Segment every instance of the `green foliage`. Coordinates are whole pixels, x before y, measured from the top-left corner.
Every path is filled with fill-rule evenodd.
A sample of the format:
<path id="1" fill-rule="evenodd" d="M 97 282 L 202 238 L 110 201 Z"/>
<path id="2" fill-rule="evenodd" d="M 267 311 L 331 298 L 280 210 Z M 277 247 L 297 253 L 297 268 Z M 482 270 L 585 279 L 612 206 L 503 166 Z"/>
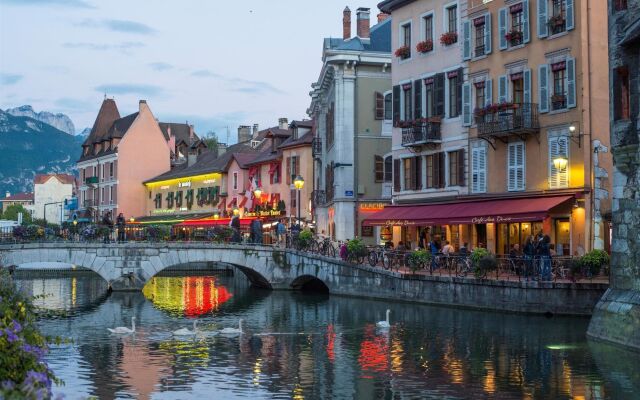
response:
<path id="1" fill-rule="evenodd" d="M 56 230 L 56 229 L 60 229 L 60 225 L 55 223 L 52 223 L 48 221 L 45 224 L 45 220 L 40 218 L 36 218 L 32 220 L 33 225 L 39 225 L 37 226 L 45 227 Z"/>
<path id="2" fill-rule="evenodd" d="M 280 200 L 277 205 L 277 209 L 282 212 L 286 211 L 286 202 L 285 204 L 284 200 Z"/>
<path id="3" fill-rule="evenodd" d="M 210 230 L 208 236 L 215 242 L 220 242 L 218 243 L 224 242 L 228 240 L 232 237 L 234 232 L 233 228 L 226 226 L 216 226 Z"/>
<path id="4" fill-rule="evenodd" d="M 108 226 L 104 225 L 100 225 L 97 229 L 97 236 L 100 237 L 104 237 L 102 238 L 109 236 L 111 232 L 111 230 Z"/>
<path id="5" fill-rule="evenodd" d="M 147 239 L 152 241 L 167 240 L 169 239 L 171 232 L 171 227 L 166 225 L 151 225 L 146 228 L 146 233 Z"/>
<path id="6" fill-rule="evenodd" d="M 23 224 L 28 224 L 32 222 L 32 218 L 30 213 L 21 205 L 17 204 L 9 206 L 3 211 L 2 216 L 3 219 L 8 220 L 18 221 L 18 214 L 21 213 L 23 214 Z"/>
<path id="7" fill-rule="evenodd" d="M 602 250 L 595 249 L 581 257 L 581 261 L 584 267 L 589 269 L 589 271 L 592 276 L 599 275 L 602 267 L 609 264 L 610 260 L 608 253 Z"/>
<path id="8" fill-rule="evenodd" d="M 50 398 L 52 382 L 61 383 L 48 367 L 44 359 L 50 343 L 60 343 L 59 339 L 48 338 L 41 335 L 37 328 L 35 315 L 36 311 L 30 299 L 17 290 L 7 272 L 0 270 L 0 350 L 0 398 L 15 399 L 33 399 Z"/>
<path id="9" fill-rule="evenodd" d="M 480 259 L 484 257 L 489 255 L 490 253 L 486 248 L 475 247 L 470 256 L 471 259 L 473 264 L 477 266 L 479 265 Z"/>
<path id="10" fill-rule="evenodd" d="M 299 233 L 298 237 L 298 241 L 301 247 L 305 248 L 310 245 L 310 244 L 313 239 L 313 233 L 308 229 L 306 229 Z"/>
<path id="11" fill-rule="evenodd" d="M 219 140 L 217 136 L 216 132 L 212 131 L 207 132 L 205 139 L 203 137 L 203 141 L 207 147 L 210 152 L 214 152 L 216 154 L 218 153 L 219 145 Z"/>
<path id="12" fill-rule="evenodd" d="M 357 239 L 350 240 L 347 245 L 347 250 L 350 255 L 359 256 L 365 256 L 367 252 L 366 246 L 362 241 L 361 239 Z"/>
<path id="13" fill-rule="evenodd" d="M 409 266 L 414 274 L 417 269 L 418 269 L 423 267 L 429 263 L 431 259 L 431 253 L 423 249 L 418 249 L 408 254 L 408 260 Z"/>
<path id="14" fill-rule="evenodd" d="M 492 271 L 496 269 L 497 269 L 498 263 L 496 258 L 494 254 L 489 254 L 484 256 L 479 259 L 478 265 L 481 270 L 488 271 Z"/>

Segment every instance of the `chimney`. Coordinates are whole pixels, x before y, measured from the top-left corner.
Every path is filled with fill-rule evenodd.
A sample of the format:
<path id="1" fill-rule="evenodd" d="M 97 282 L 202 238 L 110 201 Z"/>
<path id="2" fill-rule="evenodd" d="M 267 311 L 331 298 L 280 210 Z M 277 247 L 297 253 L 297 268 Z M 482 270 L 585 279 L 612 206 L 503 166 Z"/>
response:
<path id="1" fill-rule="evenodd" d="M 252 136 L 251 131 L 251 127 L 246 125 L 242 125 L 238 127 L 238 143 L 240 143 L 250 141 Z"/>
<path id="2" fill-rule="evenodd" d="M 8 191 L 6 191 L 5 197 L 7 198 L 11 197 L 11 193 Z"/>
<path id="3" fill-rule="evenodd" d="M 288 129 L 288 119 L 286 118 L 279 118 L 279 122 L 278 126 L 279 128 L 284 130 Z"/>
<path id="4" fill-rule="evenodd" d="M 187 167 L 189 167 L 193 165 L 197 160 L 198 155 L 195 152 L 189 151 L 187 158 Z"/>
<path id="5" fill-rule="evenodd" d="M 357 36 L 362 39 L 370 39 L 370 8 L 359 7 L 356 12 L 357 16 Z"/>
<path id="6" fill-rule="evenodd" d="M 386 19 L 390 17 L 390 15 L 386 13 L 382 12 L 380 12 L 377 16 L 377 22 L 380 23 L 386 20 Z"/>
<path id="7" fill-rule="evenodd" d="M 140 100 L 139 103 L 139 112 L 142 112 L 144 108 L 147 108 L 148 110 L 148 106 L 146 100 Z"/>
<path id="8" fill-rule="evenodd" d="M 189 134 L 190 142 L 193 142 L 194 138 L 194 126 L 195 125 L 191 124 L 189 126 Z"/>
<path id="9" fill-rule="evenodd" d="M 346 40 L 351 38 L 351 12 L 348 6 L 344 8 L 343 15 L 343 39 Z"/>
<path id="10" fill-rule="evenodd" d="M 258 135 L 259 129 L 259 124 L 254 124 L 253 127 L 253 138 L 256 139 Z"/>

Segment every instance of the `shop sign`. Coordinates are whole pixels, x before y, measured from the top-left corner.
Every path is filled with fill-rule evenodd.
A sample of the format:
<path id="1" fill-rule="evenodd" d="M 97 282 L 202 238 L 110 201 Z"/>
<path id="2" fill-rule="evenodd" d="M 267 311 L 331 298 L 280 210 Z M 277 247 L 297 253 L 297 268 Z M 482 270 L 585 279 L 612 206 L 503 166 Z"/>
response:
<path id="1" fill-rule="evenodd" d="M 280 210 L 263 210 L 265 211 L 253 212 L 246 212 L 242 215 L 245 217 L 276 217 L 283 216 L 284 212 Z"/>
<path id="2" fill-rule="evenodd" d="M 177 210 L 171 209 L 158 209 L 150 211 L 152 212 L 150 213 L 154 214 L 171 214 L 175 212 Z"/>
<path id="3" fill-rule="evenodd" d="M 178 185 L 179 188 L 186 187 L 191 187 L 191 181 L 187 181 L 185 182 L 179 182 Z"/>
<path id="4" fill-rule="evenodd" d="M 378 202 L 373 202 L 371 203 L 360 203 L 359 207 L 360 211 L 367 212 L 375 211 L 379 211 L 383 209 L 387 205 L 386 203 Z"/>
<path id="5" fill-rule="evenodd" d="M 510 222 L 514 219 L 511 217 L 507 217 L 497 216 L 495 217 L 476 217 L 472 218 L 471 223 L 476 224 L 498 223 L 505 223 Z"/>
<path id="6" fill-rule="evenodd" d="M 345 197 L 353 197 L 354 195 L 354 194 L 353 190 L 348 190 L 346 191 L 345 192 Z"/>
<path id="7" fill-rule="evenodd" d="M 162 190 L 167 190 L 171 187 L 168 185 L 164 185 L 159 188 Z"/>
<path id="8" fill-rule="evenodd" d="M 405 220 L 386 220 L 385 223 L 385 225 L 392 226 L 412 226 L 416 225 L 415 221 Z"/>

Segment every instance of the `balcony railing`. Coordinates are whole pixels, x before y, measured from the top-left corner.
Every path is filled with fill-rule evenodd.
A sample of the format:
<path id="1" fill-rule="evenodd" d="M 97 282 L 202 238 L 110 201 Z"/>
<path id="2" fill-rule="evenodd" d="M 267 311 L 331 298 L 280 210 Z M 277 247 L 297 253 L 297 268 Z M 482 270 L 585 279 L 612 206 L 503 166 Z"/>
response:
<path id="1" fill-rule="evenodd" d="M 85 182 L 88 185 L 94 185 L 99 183 L 99 178 L 96 176 L 92 176 L 90 177 L 86 177 Z"/>
<path id="2" fill-rule="evenodd" d="M 437 120 L 431 120 L 429 121 L 421 121 L 412 123 L 410 126 L 402 128 L 402 146 L 408 147 L 419 146 L 431 143 L 441 143 L 441 123 Z"/>
<path id="3" fill-rule="evenodd" d="M 479 136 L 483 136 L 502 137 L 512 135 L 519 135 L 533 133 L 538 133 L 540 129 L 538 115 L 538 105 L 534 103 L 518 103 L 516 104 L 502 104 L 486 107 L 481 110 L 476 110 L 475 115 Z"/>
<path id="4" fill-rule="evenodd" d="M 324 190 L 314 190 L 312 193 L 312 199 L 313 207 L 315 208 L 321 206 L 323 206 L 327 202 L 326 198 L 326 194 Z"/>
<path id="5" fill-rule="evenodd" d="M 91 208 L 95 208 L 99 206 L 99 204 L 98 200 L 91 199 L 87 199 L 82 203 L 84 209 Z"/>
<path id="6" fill-rule="evenodd" d="M 322 139 L 318 137 L 317 137 L 313 139 L 312 150 L 312 154 L 314 158 L 321 158 L 322 154 Z"/>

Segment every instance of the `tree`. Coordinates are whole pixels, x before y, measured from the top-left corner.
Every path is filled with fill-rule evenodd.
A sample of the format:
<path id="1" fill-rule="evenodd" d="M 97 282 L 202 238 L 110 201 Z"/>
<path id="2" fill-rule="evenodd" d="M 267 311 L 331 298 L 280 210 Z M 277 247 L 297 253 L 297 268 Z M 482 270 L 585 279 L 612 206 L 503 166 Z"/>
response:
<path id="1" fill-rule="evenodd" d="M 9 220 L 18 221 L 18 214 L 21 213 L 23 214 L 23 223 L 31 223 L 32 219 L 31 215 L 23 206 L 18 204 L 14 204 L 7 207 L 2 214 L 2 219 Z"/>
<path id="2" fill-rule="evenodd" d="M 216 132 L 212 131 L 208 131 L 203 139 L 203 140 L 207 147 L 210 152 L 215 152 L 217 155 L 218 151 L 218 147 L 219 141 Z"/>

